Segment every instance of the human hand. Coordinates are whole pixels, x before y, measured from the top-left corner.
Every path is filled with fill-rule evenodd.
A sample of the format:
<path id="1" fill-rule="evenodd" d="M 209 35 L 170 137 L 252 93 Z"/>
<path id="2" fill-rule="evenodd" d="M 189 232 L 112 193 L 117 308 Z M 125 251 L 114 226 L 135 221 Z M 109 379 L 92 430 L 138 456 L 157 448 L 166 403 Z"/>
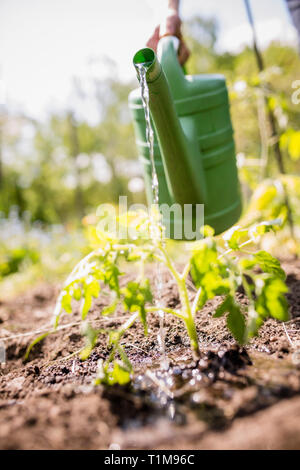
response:
<path id="1" fill-rule="evenodd" d="M 181 28 L 182 23 L 180 18 L 178 14 L 173 12 L 167 16 L 166 20 L 156 27 L 154 33 L 150 38 L 147 43 L 147 47 L 152 48 L 156 53 L 158 43 L 161 38 L 167 36 L 176 36 L 180 41 L 178 53 L 178 59 L 180 64 L 184 65 L 188 58 L 189 58 L 190 52 L 184 41 L 182 37 Z"/>

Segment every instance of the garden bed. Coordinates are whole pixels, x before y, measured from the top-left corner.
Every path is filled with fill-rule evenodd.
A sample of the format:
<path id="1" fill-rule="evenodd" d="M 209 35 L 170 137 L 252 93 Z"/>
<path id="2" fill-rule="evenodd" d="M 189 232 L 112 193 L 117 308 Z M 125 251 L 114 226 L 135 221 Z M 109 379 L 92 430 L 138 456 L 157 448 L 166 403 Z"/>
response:
<path id="1" fill-rule="evenodd" d="M 71 355 L 84 345 L 79 329 L 79 312 L 64 317 L 57 332 L 49 336 L 32 350 L 29 360 L 25 365 L 23 359 L 27 346 L 35 336 L 20 336 L 29 331 L 44 330 L 49 324 L 59 290 L 57 286 L 41 285 L 24 295 L 0 304 L 0 337 L 14 336 L 5 340 L 7 361 L 1 368 L 0 385 L 0 449 L 106 449 L 110 448 L 133 449 L 300 449 L 300 370 L 293 363 L 292 357 L 295 350 L 287 338 L 282 324 L 269 319 L 262 328 L 259 339 L 255 339 L 243 350 L 237 348 L 226 327 L 224 319 L 211 319 L 221 299 L 208 302 L 204 309 L 198 313 L 196 322 L 202 357 L 199 363 L 193 363 L 189 346 L 189 340 L 179 320 L 171 316 L 166 315 L 166 351 L 172 365 L 167 373 L 160 369 L 160 353 L 157 341 L 159 322 L 155 317 L 149 318 L 149 335 L 145 339 L 142 324 L 137 324 L 126 333 L 122 342 L 135 370 L 135 377 L 131 387 L 113 387 L 93 386 L 98 360 L 107 356 L 106 336 L 100 337 L 96 347 L 88 360 L 84 362 Z M 300 261 L 285 261 L 282 265 L 288 276 L 290 312 L 293 320 L 286 326 L 293 341 L 300 340 Z M 89 319 L 102 327 L 120 326 L 124 319 L 124 313 L 118 310 L 113 318 L 101 318 L 100 312 L 106 302 L 102 297 L 95 302 Z M 165 306 L 177 309 L 179 300 L 172 280 L 164 273 L 163 301 Z M 241 303 L 245 302 L 242 291 L 238 296 Z M 195 296 L 192 287 L 189 296 Z"/>

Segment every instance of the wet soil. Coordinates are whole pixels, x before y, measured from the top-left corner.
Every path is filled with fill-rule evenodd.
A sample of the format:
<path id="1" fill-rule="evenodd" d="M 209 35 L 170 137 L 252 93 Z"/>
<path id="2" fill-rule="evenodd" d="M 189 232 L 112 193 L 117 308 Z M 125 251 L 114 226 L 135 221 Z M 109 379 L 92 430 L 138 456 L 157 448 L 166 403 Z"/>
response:
<path id="1" fill-rule="evenodd" d="M 297 346 L 290 343 L 281 324 L 269 319 L 262 329 L 261 335 L 244 349 L 239 349 L 227 330 L 223 319 L 211 319 L 222 298 L 209 302 L 197 316 L 197 329 L 203 358 L 195 364 L 190 354 L 188 338 L 180 321 L 170 316 L 166 317 L 166 348 L 171 364 L 169 371 L 163 371 L 160 366 L 160 355 L 157 339 L 159 324 L 157 317 L 149 318 L 149 335 L 145 339 L 142 326 L 137 324 L 125 336 L 123 343 L 136 371 L 132 386 L 106 388 L 92 385 L 99 359 L 107 356 L 106 337 L 100 337 L 95 350 L 87 361 L 81 362 L 74 354 L 84 345 L 80 334 L 79 311 L 62 319 L 63 328 L 46 338 L 34 348 L 27 363 L 23 359 L 27 346 L 37 334 L 31 335 L 27 332 L 47 329 L 60 286 L 41 285 L 10 301 L 0 302 L 0 340 L 4 342 L 6 350 L 6 363 L 0 366 L 0 449 L 7 449 L 282 449 L 300 449 L 300 369 L 297 365 Z M 290 292 L 288 296 L 292 321 L 286 326 L 293 343 L 300 341 L 300 261 L 283 261 Z M 119 327 L 126 315 L 120 310 L 111 318 L 101 318 L 101 311 L 107 301 L 105 295 L 94 303 L 90 318 L 94 325 L 106 327 Z M 172 279 L 164 272 L 163 303 L 173 308 L 179 305 L 178 295 Z M 242 303 L 247 302 L 241 292 L 237 298 Z M 192 287 L 189 296 L 195 296 Z"/>

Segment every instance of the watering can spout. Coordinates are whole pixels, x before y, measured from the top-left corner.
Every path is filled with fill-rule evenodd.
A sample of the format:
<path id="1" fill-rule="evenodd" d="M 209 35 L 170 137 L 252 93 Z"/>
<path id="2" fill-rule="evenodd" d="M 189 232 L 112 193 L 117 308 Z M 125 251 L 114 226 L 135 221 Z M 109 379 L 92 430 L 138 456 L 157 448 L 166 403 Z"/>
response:
<path id="1" fill-rule="evenodd" d="M 199 145 L 196 138 L 196 131 L 192 125 L 183 130 L 182 126 L 176 111 L 174 102 L 164 70 L 158 58 L 153 50 L 148 47 L 137 52 L 133 61 L 138 74 L 138 78 L 140 78 L 140 67 L 142 63 L 147 70 L 146 76 L 149 92 L 149 104 L 151 116 L 161 155 L 168 188 L 172 201 L 184 206 L 186 204 L 204 204 L 206 197 L 205 179 L 201 165 L 202 163 L 199 157 Z M 169 48 L 170 46 L 176 55 L 173 42 L 168 42 Z M 165 49 L 165 57 L 171 57 Z M 177 58 L 175 67 L 180 68 Z"/>

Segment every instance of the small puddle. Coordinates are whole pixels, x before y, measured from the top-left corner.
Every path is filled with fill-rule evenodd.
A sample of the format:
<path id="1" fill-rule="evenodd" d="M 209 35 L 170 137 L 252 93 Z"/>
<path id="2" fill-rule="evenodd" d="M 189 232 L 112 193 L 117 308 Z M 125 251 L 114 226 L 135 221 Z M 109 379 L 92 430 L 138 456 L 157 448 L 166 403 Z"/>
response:
<path id="1" fill-rule="evenodd" d="M 251 357 L 253 365 L 249 371 L 249 377 L 257 384 L 262 384 L 266 387 L 271 387 L 280 385 L 284 386 L 287 385 L 287 379 L 292 376 L 299 375 L 299 371 L 297 369 L 290 360 L 286 359 L 279 359 L 274 357 L 266 356 L 266 354 L 255 352 L 251 353 Z"/>
<path id="2" fill-rule="evenodd" d="M 271 358 L 259 353 L 251 354 L 251 359 L 246 351 L 235 348 L 226 351 L 212 352 L 205 354 L 199 362 L 188 365 L 181 361 L 171 363 L 168 370 L 156 369 L 149 370 L 137 376 L 133 383 L 134 394 L 142 400 L 150 409 L 151 421 L 164 417 L 177 425 L 186 425 L 201 421 L 210 429 L 220 429 L 229 425 L 233 419 L 239 416 L 245 416 L 272 405 L 281 399 L 288 398 L 300 393 L 300 372 L 289 361 Z M 126 429 L 139 426 L 138 414 L 134 420 L 125 420 L 122 426 Z M 140 426 L 145 425 L 145 416 L 143 416 Z"/>

